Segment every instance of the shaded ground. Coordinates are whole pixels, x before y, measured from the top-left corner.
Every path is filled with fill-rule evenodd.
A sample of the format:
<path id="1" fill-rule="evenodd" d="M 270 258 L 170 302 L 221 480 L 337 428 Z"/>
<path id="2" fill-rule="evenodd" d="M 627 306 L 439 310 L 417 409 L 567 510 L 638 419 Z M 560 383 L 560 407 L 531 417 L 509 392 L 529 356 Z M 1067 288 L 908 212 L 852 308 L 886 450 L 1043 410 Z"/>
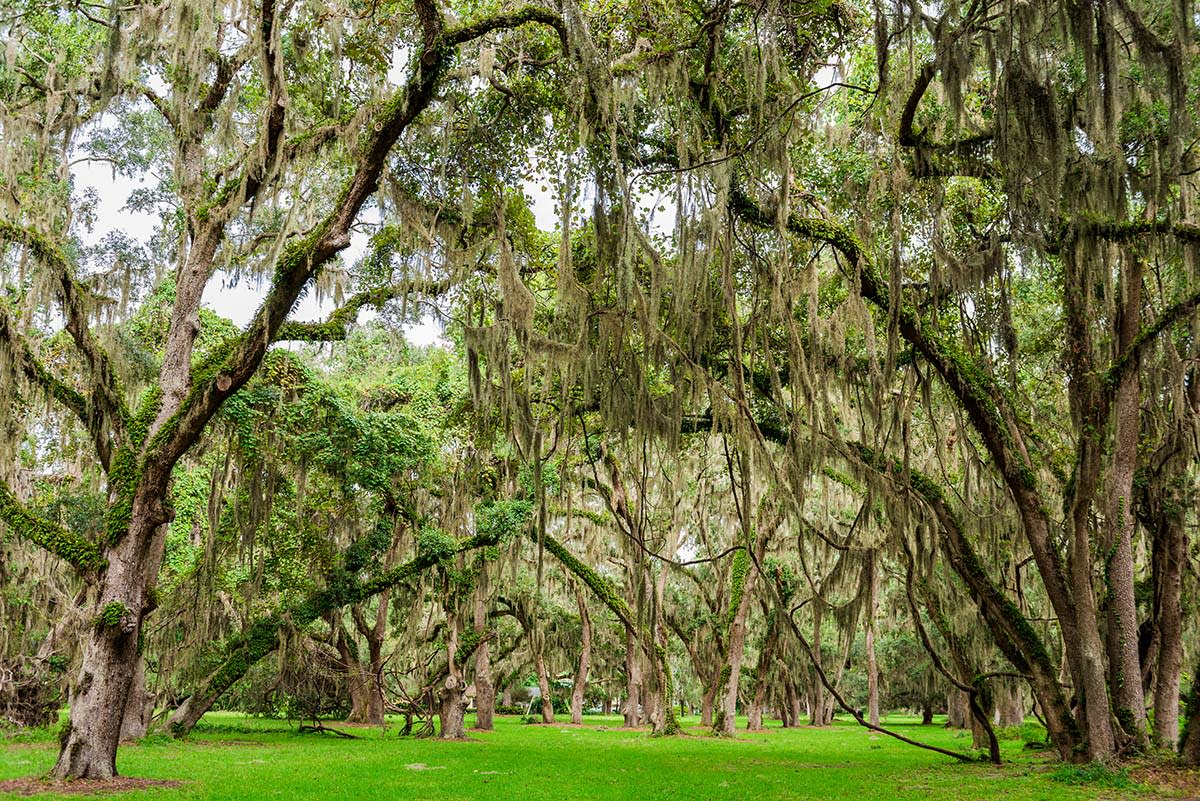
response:
<path id="1" fill-rule="evenodd" d="M 182 786 L 180 782 L 148 779 L 132 777 L 118 777 L 110 780 L 86 779 L 71 781 L 36 778 L 22 778 L 0 781 L 0 794 L 7 794 L 19 796 L 51 796 L 109 795 L 115 793 L 126 793 L 153 788 L 170 788 Z"/>
<path id="2" fill-rule="evenodd" d="M 739 801 L 743 800 L 902 801 L 1045 801 L 1052 799 L 1196 798 L 1195 773 L 1141 766 L 1114 781 L 1087 779 L 1076 784 L 1054 779 L 1058 767 L 1045 755 L 1025 751 L 1019 738 L 1003 742 L 1006 765 L 962 764 L 841 722 L 827 729 L 775 729 L 730 740 L 712 738 L 692 723 L 687 736 L 663 739 L 620 729 L 619 717 L 593 717 L 583 727 L 523 725 L 515 718 L 498 718 L 495 732 L 471 732 L 467 742 L 398 739 L 394 724 L 388 732 L 355 727 L 356 740 L 296 732 L 296 725 L 218 713 L 208 717 L 190 740 L 179 743 L 160 736 L 120 750 L 118 768 L 137 783 L 103 788 L 105 799 L 238 801 L 254 799 L 344 799 L 356 801 L 488 801 L 510 799 L 525 801 Z M 56 744 L 48 731 L 39 741 L 12 745 L 0 740 L 0 781 L 43 774 L 54 764 Z M 899 721 L 904 734 L 950 748 L 969 750 L 968 734 Z M 14 798 L 30 789 L 53 790 L 40 798 L 68 798 L 67 789 L 22 779 L 18 785 L 0 785 L 0 799 Z"/>

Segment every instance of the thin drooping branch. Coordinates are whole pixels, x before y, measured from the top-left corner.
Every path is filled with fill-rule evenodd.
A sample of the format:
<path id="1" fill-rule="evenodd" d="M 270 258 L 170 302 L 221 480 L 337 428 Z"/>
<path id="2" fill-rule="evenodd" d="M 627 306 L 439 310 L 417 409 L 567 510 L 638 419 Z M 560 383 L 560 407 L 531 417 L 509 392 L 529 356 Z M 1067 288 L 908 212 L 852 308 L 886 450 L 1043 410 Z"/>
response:
<path id="1" fill-rule="evenodd" d="M 901 543 L 906 562 L 905 579 L 905 589 L 912 621 L 924 649 L 930 658 L 934 668 L 956 688 L 968 695 L 971 714 L 985 731 L 988 738 L 990 760 L 995 764 L 1000 764 L 1001 760 L 999 744 L 993 727 L 979 703 L 979 687 L 960 680 L 946 667 L 920 617 L 920 609 L 915 596 L 914 587 L 915 560 L 906 540 L 902 538 Z"/>
<path id="2" fill-rule="evenodd" d="M 876 725 L 865 719 L 859 710 L 848 703 L 838 690 L 834 683 L 830 681 L 812 647 L 793 617 L 794 609 L 782 615 L 793 635 L 809 657 L 809 661 L 821 683 L 842 709 L 853 717 L 859 725 L 888 736 L 910 745 L 942 754 L 962 762 L 975 762 L 974 756 L 911 739 L 880 725 Z M 778 609 L 783 610 L 789 609 L 776 582 L 766 582 L 774 597 Z M 755 567 L 765 575 L 769 575 L 758 562 L 755 556 Z"/>

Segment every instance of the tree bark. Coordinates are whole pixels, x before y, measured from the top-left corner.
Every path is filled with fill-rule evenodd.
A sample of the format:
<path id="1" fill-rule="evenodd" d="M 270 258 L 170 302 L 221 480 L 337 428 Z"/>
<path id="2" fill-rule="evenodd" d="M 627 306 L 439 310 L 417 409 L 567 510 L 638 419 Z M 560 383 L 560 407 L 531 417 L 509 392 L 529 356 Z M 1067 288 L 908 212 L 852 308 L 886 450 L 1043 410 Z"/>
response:
<path id="1" fill-rule="evenodd" d="M 146 736 L 153 713 L 154 694 L 146 692 L 145 658 L 139 656 L 122 721 L 120 738 L 121 742 L 139 740 Z"/>
<path id="2" fill-rule="evenodd" d="M 577 725 L 582 723 L 582 713 L 590 666 L 592 639 L 592 628 L 585 597 L 581 589 L 576 583 L 574 590 L 579 611 L 581 626 L 581 646 L 579 662 L 574 679 L 571 698 L 571 722 Z"/>
<path id="3" fill-rule="evenodd" d="M 107 551 L 108 564 L 100 578 L 93 623 L 82 635 L 83 647 L 80 671 L 72 689 L 70 701 L 71 715 L 57 761 L 50 774 L 55 778 L 86 778 L 107 779 L 116 776 L 116 754 L 130 692 L 139 663 L 138 636 L 142 619 L 152 608 L 149 577 L 157 574 L 165 533 L 166 513 L 161 500 L 166 493 L 154 496 L 144 484 L 134 498 L 130 526 L 119 542 Z"/>
<path id="4" fill-rule="evenodd" d="M 623 712 L 624 718 L 624 728 L 636 728 L 641 725 L 640 690 L 642 680 L 638 646 L 635 635 L 632 630 L 626 628 L 625 635 L 626 640 L 625 655 L 626 679 L 626 698 Z"/>
<path id="5" fill-rule="evenodd" d="M 476 714 L 475 729 L 487 731 L 493 730 L 496 693 L 491 671 L 490 644 L 485 636 L 486 626 L 487 563 L 482 563 L 480 569 L 473 613 L 473 622 L 475 633 L 481 639 L 475 655 L 474 675 Z"/>
<path id="6" fill-rule="evenodd" d="M 466 739 L 465 722 L 465 714 L 466 704 L 462 682 L 459 677 L 452 675 L 447 677 L 440 693 L 440 704 L 439 715 L 441 726 L 439 737 L 443 739 Z"/>
<path id="7" fill-rule="evenodd" d="M 1115 437 L 1108 519 L 1108 554 L 1105 575 L 1108 592 L 1107 613 L 1107 632 L 1114 712 L 1126 736 L 1141 747 L 1147 741 L 1147 721 L 1138 646 L 1138 625 L 1136 607 L 1132 537 L 1135 524 L 1133 490 L 1140 430 L 1140 374 L 1135 357 L 1133 368 L 1125 371 L 1118 386 L 1113 407 L 1115 418 Z M 1140 259 L 1132 258 L 1123 271 L 1123 299 L 1118 327 L 1118 354 L 1127 352 L 1140 332 L 1142 268 Z"/>
<path id="8" fill-rule="evenodd" d="M 702 727 L 712 727 L 715 698 L 718 690 L 717 681 L 720 672 L 716 672 L 710 681 L 705 686 L 701 699 L 700 722 Z"/>

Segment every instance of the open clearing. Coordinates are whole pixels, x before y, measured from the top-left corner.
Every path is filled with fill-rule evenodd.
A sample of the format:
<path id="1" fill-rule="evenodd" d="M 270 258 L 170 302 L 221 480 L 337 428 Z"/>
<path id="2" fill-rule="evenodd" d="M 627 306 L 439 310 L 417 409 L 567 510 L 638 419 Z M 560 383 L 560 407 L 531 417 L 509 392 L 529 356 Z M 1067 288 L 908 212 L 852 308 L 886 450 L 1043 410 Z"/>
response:
<path id="1" fill-rule="evenodd" d="M 359 739 L 296 733 L 294 724 L 223 713 L 209 715 L 191 738 L 182 742 L 156 739 L 120 749 L 119 768 L 128 777 L 183 782 L 175 788 L 160 787 L 105 793 L 105 799 L 330 799 L 432 801 L 500 799 L 542 800 L 675 799 L 682 801 L 730 801 L 746 799 L 814 799 L 841 800 L 903 799 L 1039 801 L 1043 799 L 1188 798 L 1188 784 L 1159 791 L 1113 775 L 1078 785 L 1054 779 L 1064 770 L 1041 754 L 1026 752 L 1019 740 L 1004 741 L 1005 765 L 960 765 L 842 721 L 827 729 L 779 729 L 724 740 L 712 737 L 689 718 L 687 737 L 653 739 L 646 731 L 621 731 L 619 717 L 590 716 L 583 727 L 526 725 L 517 718 L 498 717 L 494 732 L 472 732 L 468 742 L 448 742 L 397 737 L 394 730 L 349 728 Z M 48 732 L 35 739 L 3 745 L 0 781 L 47 772 L 57 756 L 54 739 Z M 891 722 L 907 735 L 959 750 L 970 745 L 968 733 L 893 718 Z M 40 798 L 73 797 L 49 792 Z"/>

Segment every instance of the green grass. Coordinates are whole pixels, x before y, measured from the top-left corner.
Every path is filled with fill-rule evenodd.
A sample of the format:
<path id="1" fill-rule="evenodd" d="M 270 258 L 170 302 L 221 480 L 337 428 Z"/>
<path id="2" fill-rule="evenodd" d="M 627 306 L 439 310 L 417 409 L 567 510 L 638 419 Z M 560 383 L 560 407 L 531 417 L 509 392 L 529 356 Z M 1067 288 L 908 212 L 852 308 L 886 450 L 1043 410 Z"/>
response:
<path id="1" fill-rule="evenodd" d="M 126 776 L 183 781 L 183 787 L 104 795 L 113 799 L 337 799 L 402 801 L 493 799 L 604 801 L 614 799 L 701 801 L 795 799 L 931 799 L 1029 801 L 1048 799 L 1116 799 L 1137 794 L 1137 788 L 1115 789 L 1092 783 L 1068 784 L 1051 778 L 1055 766 L 1044 756 L 1025 753 L 1019 740 L 1004 742 L 1006 765 L 960 764 L 840 721 L 828 729 L 775 729 L 726 741 L 708 736 L 690 720 L 689 736 L 657 740 L 644 732 L 621 731 L 619 717 L 590 717 L 583 727 L 522 725 L 517 718 L 498 718 L 494 733 L 473 733 L 469 742 L 404 739 L 372 729 L 353 729 L 362 739 L 344 740 L 322 735 L 298 735 L 287 723 L 211 713 L 195 734 L 184 743 L 153 737 L 141 744 L 121 747 L 118 769 Z M 46 773 L 55 759 L 55 744 L 49 733 L 20 742 L 0 740 L 0 780 Z M 890 721 L 906 734 L 947 747 L 970 749 L 967 734 L 895 717 Z"/>

